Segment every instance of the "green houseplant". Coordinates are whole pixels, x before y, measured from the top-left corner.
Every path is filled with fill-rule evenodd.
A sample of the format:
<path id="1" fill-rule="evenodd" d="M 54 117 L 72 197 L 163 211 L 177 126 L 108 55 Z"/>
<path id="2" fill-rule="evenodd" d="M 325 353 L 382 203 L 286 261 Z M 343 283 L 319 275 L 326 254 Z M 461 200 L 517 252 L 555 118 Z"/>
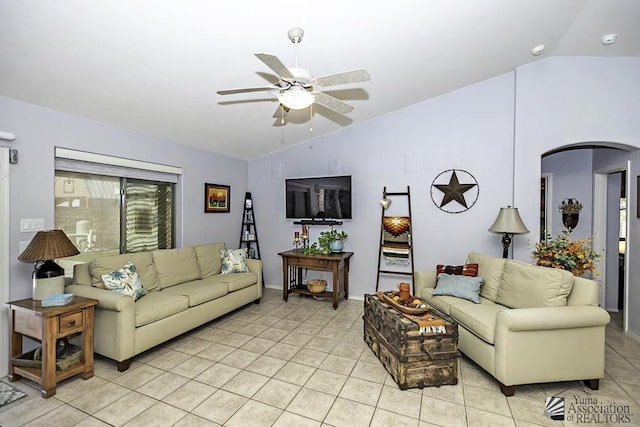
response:
<path id="1" fill-rule="evenodd" d="M 341 252 L 343 247 L 343 242 L 348 236 L 348 234 L 342 230 L 337 230 L 332 227 L 330 231 L 324 231 L 320 233 L 317 243 L 313 243 L 309 247 L 304 249 L 303 252 L 305 255 L 320 254 L 327 255 L 332 252 Z"/>

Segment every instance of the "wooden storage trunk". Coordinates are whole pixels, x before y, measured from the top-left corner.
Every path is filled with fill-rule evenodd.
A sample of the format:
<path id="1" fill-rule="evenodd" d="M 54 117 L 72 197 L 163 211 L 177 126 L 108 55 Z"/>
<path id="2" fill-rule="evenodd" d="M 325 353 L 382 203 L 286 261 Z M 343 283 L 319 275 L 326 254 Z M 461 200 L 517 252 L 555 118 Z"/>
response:
<path id="1" fill-rule="evenodd" d="M 458 358 L 458 336 L 457 323 L 447 316 L 432 309 L 432 313 L 442 318 L 445 322 L 446 333 L 437 333 L 428 331 L 420 335 L 420 327 L 412 321 L 374 295 L 365 295 L 364 308 L 364 338 L 366 342 L 382 363 L 401 389 L 457 384 Z"/>

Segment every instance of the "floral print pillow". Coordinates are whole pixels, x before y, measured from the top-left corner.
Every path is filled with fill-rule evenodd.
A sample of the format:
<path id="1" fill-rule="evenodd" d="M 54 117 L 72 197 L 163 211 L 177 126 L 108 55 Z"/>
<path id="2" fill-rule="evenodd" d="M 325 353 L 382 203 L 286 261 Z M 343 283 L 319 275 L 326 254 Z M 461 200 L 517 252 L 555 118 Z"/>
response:
<path id="1" fill-rule="evenodd" d="M 250 272 L 246 264 L 247 255 L 246 248 L 241 249 L 225 249 L 221 250 L 222 262 L 222 267 L 221 274 L 242 273 Z"/>
<path id="2" fill-rule="evenodd" d="M 138 274 L 135 265 L 129 260 L 122 269 L 102 275 L 101 277 L 104 284 L 105 288 L 116 292 L 125 294 L 133 297 L 134 301 L 138 300 L 148 292 Z"/>

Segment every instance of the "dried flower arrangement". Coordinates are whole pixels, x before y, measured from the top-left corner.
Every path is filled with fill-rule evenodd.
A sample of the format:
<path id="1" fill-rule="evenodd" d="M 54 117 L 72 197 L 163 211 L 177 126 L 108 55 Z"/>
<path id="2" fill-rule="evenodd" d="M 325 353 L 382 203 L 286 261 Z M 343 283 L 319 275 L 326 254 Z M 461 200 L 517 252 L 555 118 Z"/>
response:
<path id="1" fill-rule="evenodd" d="M 592 238 L 581 239 L 572 241 L 569 239 L 570 235 L 570 231 L 564 230 L 553 239 L 548 232 L 545 240 L 537 243 L 532 254 L 536 260 L 536 264 L 542 266 L 563 269 L 569 271 L 578 277 L 586 272 L 594 272 L 598 277 L 597 266 L 597 262 L 601 255 L 593 251 L 592 246 Z"/>

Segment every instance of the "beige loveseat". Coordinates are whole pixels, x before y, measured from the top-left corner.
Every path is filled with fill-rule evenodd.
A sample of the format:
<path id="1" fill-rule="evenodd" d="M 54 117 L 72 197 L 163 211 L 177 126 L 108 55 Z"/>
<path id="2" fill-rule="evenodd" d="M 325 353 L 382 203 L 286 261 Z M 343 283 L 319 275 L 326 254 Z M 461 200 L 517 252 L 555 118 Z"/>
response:
<path id="1" fill-rule="evenodd" d="M 221 274 L 222 263 L 221 250 L 225 248 L 225 243 L 214 243 L 200 246 L 100 257 L 89 263 L 75 265 L 72 285 L 66 286 L 66 292 L 80 296 L 99 300 L 95 313 L 95 352 L 118 362 L 118 371 L 126 370 L 134 356 L 170 339 L 251 302 L 259 303 L 262 293 L 262 261 L 253 259 L 245 260 L 250 272 L 242 273 Z M 122 268 L 129 260 L 133 263 L 148 293 L 135 301 L 131 296 L 105 289 L 101 279 L 102 275 Z"/>
<path id="2" fill-rule="evenodd" d="M 478 263 L 478 275 L 484 278 L 478 303 L 454 296 L 432 295 L 436 284 L 436 271 L 416 272 L 415 293 L 434 307 L 452 317 L 459 325 L 459 350 L 498 380 L 502 393 L 508 396 L 514 395 L 516 385 L 574 380 L 584 380 L 586 385 L 593 389 L 598 389 L 599 379 L 604 377 L 605 328 L 611 318 L 606 311 L 598 307 L 597 284 L 591 280 L 574 276 L 567 271 L 536 266 L 509 259 L 491 257 L 475 253 L 469 253 L 466 264 Z"/>

